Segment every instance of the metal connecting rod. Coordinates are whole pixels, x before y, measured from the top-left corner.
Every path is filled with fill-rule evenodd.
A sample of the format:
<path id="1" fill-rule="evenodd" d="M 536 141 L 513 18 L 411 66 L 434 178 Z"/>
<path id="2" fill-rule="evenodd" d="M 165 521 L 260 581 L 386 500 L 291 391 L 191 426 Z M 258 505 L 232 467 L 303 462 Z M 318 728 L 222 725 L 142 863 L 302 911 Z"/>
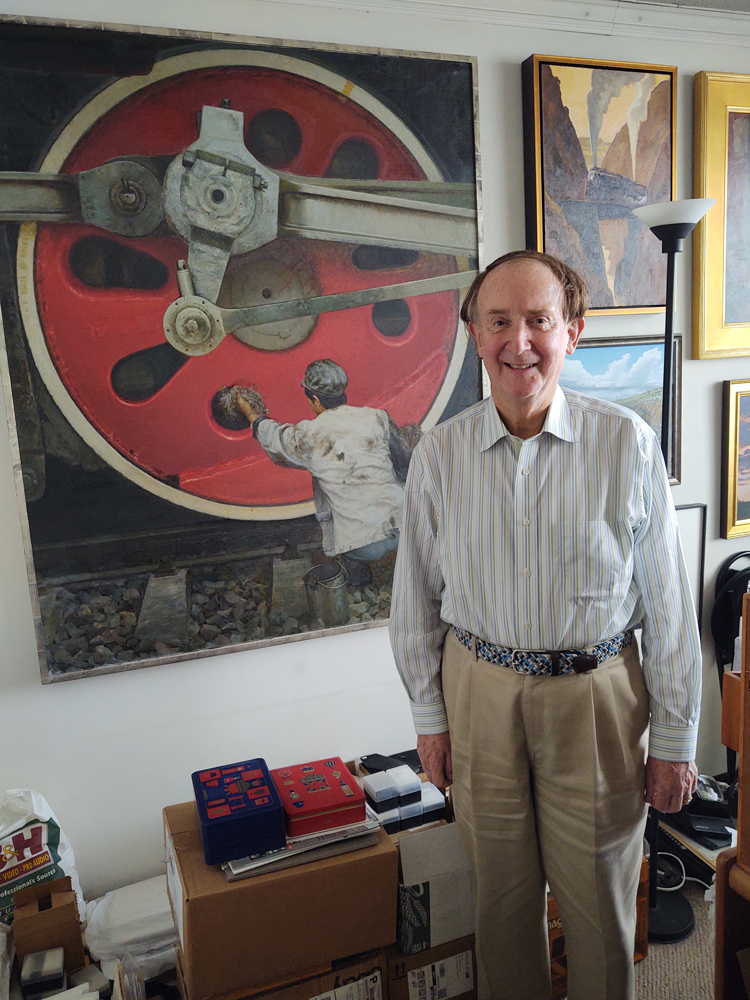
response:
<path id="1" fill-rule="evenodd" d="M 275 350 L 290 346 L 284 339 L 284 333 L 276 331 L 272 333 L 256 328 L 267 325 L 401 298 L 435 293 L 465 287 L 471 284 L 477 273 L 473 270 L 354 291 L 302 298 L 235 309 L 220 309 L 203 298 L 187 295 L 176 300 L 168 308 L 164 318 L 165 335 L 173 346 L 188 356 L 208 354 L 217 347 L 227 333 L 231 333 L 245 344 L 263 350 Z M 178 271 L 184 284 L 186 267 L 184 261 L 179 261 Z"/>

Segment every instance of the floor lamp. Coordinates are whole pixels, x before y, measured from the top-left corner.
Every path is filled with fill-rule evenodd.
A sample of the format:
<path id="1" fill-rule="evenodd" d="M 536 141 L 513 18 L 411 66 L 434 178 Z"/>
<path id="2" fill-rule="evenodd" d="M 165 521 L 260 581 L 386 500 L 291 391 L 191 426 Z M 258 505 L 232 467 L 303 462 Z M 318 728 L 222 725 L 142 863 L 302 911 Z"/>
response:
<path id="1" fill-rule="evenodd" d="M 675 262 L 676 253 L 683 251 L 685 239 L 715 202 L 715 199 L 692 199 L 656 204 L 633 210 L 633 214 L 648 226 L 661 243 L 663 253 L 667 254 L 667 272 L 661 446 L 665 463 L 668 467 L 671 432 L 674 335 L 673 331 Z M 693 930 L 694 915 L 689 901 L 678 891 L 659 890 L 657 882 L 659 824 L 659 813 L 651 807 L 647 834 L 650 846 L 649 897 L 649 921 L 648 936 L 650 941 L 667 943 L 682 940 Z"/>

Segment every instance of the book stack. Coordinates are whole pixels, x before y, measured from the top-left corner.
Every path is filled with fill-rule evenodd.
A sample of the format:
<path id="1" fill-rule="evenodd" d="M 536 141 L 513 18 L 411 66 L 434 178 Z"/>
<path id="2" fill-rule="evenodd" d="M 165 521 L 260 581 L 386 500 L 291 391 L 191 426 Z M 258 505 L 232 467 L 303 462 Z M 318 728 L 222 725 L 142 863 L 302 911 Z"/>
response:
<path id="1" fill-rule="evenodd" d="M 380 825 L 377 816 L 366 806 L 366 817 L 362 822 L 321 832 L 288 838 L 286 846 L 280 849 L 227 862 L 223 866 L 227 879 L 233 881 L 251 876 L 270 872 L 341 854 L 377 844 Z"/>

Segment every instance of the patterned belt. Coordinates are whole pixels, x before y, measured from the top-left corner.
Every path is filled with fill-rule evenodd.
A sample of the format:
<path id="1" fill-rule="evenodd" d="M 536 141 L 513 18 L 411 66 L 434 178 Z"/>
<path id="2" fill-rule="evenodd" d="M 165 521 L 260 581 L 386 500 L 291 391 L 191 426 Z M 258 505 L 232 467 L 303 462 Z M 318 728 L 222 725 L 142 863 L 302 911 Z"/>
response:
<path id="1" fill-rule="evenodd" d="M 501 647 L 480 638 L 476 638 L 476 655 L 491 663 L 510 667 L 522 674 L 556 676 L 561 674 L 584 673 L 594 669 L 600 664 L 617 655 L 632 642 L 632 631 L 627 630 L 587 649 L 579 649 L 560 651 L 526 651 Z M 459 642 L 468 648 L 472 648 L 473 634 L 452 624 L 451 628 Z"/>

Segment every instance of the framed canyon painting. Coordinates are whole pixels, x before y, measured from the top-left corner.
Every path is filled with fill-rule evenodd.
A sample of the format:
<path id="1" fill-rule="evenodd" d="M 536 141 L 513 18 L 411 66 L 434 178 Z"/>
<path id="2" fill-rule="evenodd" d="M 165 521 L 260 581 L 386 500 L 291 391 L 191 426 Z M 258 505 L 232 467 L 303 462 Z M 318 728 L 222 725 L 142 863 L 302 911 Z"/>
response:
<path id="1" fill-rule="evenodd" d="M 527 247 L 559 256 L 585 278 L 591 292 L 591 311 L 599 314 L 658 311 L 665 307 L 666 265 L 659 241 L 633 213 L 632 209 L 673 199 L 675 187 L 676 71 L 674 67 L 534 55 L 522 63 Z"/>

